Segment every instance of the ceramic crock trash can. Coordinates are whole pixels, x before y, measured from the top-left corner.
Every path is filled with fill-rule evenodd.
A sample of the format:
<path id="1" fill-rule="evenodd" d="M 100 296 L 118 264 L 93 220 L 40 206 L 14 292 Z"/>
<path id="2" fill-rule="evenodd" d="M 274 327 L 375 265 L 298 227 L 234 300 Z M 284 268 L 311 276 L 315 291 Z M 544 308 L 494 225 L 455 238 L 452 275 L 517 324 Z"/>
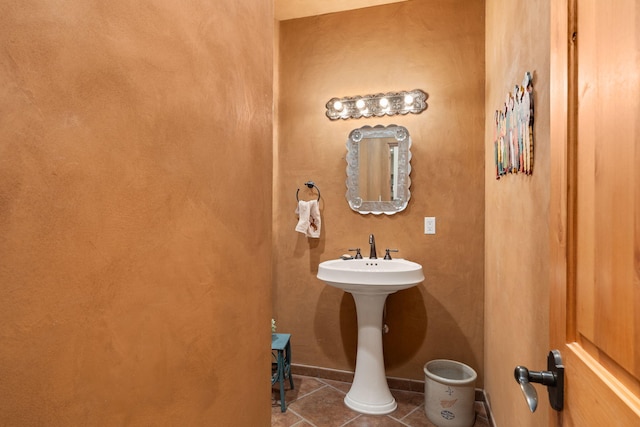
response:
<path id="1" fill-rule="evenodd" d="M 439 427 L 472 427 L 475 421 L 475 410 L 474 406 L 475 396 L 475 382 L 478 374 L 470 367 L 460 362 L 443 359 L 429 361 L 424 367 L 425 379 L 425 412 L 430 422 Z"/>

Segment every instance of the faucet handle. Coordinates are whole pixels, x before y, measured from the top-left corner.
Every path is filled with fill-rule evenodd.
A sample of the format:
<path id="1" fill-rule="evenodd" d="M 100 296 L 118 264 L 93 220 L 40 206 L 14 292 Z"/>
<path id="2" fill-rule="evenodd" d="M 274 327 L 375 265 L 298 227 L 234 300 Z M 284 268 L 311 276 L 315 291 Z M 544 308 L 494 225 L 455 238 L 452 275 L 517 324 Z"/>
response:
<path id="1" fill-rule="evenodd" d="M 384 257 L 383 259 L 387 260 L 391 260 L 392 259 L 390 253 L 391 252 L 399 252 L 399 250 L 397 249 L 385 249 L 386 252 Z"/>
<path id="2" fill-rule="evenodd" d="M 359 248 L 351 248 L 347 250 L 351 252 L 356 251 L 355 259 L 361 259 L 363 258 L 360 251 L 362 250 Z"/>

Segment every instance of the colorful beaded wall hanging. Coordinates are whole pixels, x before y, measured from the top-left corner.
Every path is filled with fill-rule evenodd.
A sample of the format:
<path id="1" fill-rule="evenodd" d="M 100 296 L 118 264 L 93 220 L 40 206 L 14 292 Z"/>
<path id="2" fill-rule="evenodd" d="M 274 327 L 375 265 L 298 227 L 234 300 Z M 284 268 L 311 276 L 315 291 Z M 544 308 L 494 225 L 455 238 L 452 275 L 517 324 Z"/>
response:
<path id="1" fill-rule="evenodd" d="M 509 173 L 513 174 L 522 173 L 529 175 L 533 173 L 534 155 L 534 137 L 533 133 L 534 115 L 533 83 L 531 73 L 526 72 L 521 86 L 516 85 L 514 92 L 509 94 L 502 109 L 496 111 L 494 118 L 495 122 L 494 133 L 494 153 L 496 168 L 496 180 Z"/>

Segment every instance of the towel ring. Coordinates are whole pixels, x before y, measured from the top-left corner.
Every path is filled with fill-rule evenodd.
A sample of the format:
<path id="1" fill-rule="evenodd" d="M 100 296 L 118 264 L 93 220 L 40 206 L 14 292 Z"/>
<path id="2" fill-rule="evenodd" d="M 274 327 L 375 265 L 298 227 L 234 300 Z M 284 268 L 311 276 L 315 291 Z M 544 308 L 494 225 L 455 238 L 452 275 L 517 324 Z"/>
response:
<path id="1" fill-rule="evenodd" d="M 313 181 L 307 181 L 309 182 L 303 183 L 310 189 L 311 189 L 315 188 L 318 193 L 318 199 L 316 200 L 320 201 L 320 191 Z M 298 194 L 299 196 L 299 189 L 298 187 L 296 194 L 296 200 L 299 201 Z"/>

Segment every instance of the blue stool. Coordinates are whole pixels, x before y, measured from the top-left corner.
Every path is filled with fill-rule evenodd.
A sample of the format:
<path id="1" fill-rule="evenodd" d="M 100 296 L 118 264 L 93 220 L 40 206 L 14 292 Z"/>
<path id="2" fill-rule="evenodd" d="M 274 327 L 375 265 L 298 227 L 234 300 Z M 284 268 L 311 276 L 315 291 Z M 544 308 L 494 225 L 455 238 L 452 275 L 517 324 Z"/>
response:
<path id="1" fill-rule="evenodd" d="M 291 373 L 291 363 L 290 334 L 272 333 L 272 355 L 275 360 L 272 364 L 272 385 L 279 381 L 280 390 L 281 412 L 286 412 L 284 383 L 286 378 L 288 377 L 290 383 L 291 389 L 294 389 L 293 379 Z"/>

